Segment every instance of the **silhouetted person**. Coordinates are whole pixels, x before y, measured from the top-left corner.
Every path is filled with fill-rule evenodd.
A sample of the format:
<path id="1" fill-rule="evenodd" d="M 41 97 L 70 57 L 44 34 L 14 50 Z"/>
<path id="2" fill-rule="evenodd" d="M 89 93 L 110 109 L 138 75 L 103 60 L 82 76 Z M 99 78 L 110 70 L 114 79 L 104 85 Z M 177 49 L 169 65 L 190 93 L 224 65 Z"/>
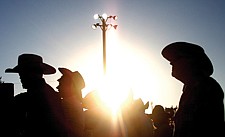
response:
<path id="1" fill-rule="evenodd" d="M 82 92 L 81 90 L 85 87 L 85 83 L 83 78 L 79 72 L 77 71 L 73 72 L 66 68 L 58 68 L 59 70 L 62 74 L 61 78 L 58 79 L 59 84 L 57 88 L 61 97 L 62 97 L 62 106 L 64 117 L 64 137 L 83 137 L 84 135 L 84 126 L 85 128 L 84 114 L 82 104 Z"/>
<path id="2" fill-rule="evenodd" d="M 0 133 L 6 137 L 10 137 L 15 136 L 13 132 L 12 131 L 14 113 L 13 115 L 13 109 L 14 91 L 14 84 L 12 83 L 5 83 L 1 81 L 1 76 L 0 78 L 0 111 Z"/>
<path id="3" fill-rule="evenodd" d="M 88 93 L 83 99 L 83 105 L 84 109 L 87 109 L 84 111 L 85 119 L 85 137 L 94 137 L 94 131 L 97 126 L 98 122 L 99 124 L 100 114 L 101 112 L 99 110 L 99 104 L 98 99 L 99 99 L 97 95 L 96 91 L 92 91 Z"/>
<path id="4" fill-rule="evenodd" d="M 148 101 L 145 105 L 141 98 L 139 98 L 133 101 L 133 107 L 137 110 L 145 114 L 145 110 L 148 109 L 149 105 L 149 103 Z"/>
<path id="5" fill-rule="evenodd" d="M 172 137 L 173 135 L 173 128 L 170 126 L 169 121 L 169 114 L 166 113 L 164 109 L 161 105 L 156 105 L 153 109 L 152 113 L 152 117 L 151 115 L 155 128 L 154 133 L 154 137 Z"/>
<path id="6" fill-rule="evenodd" d="M 134 100 L 131 102 L 130 103 L 132 104 L 125 104 L 129 106 L 127 106 L 122 108 L 122 112 L 123 120 L 126 131 L 126 136 L 131 137 L 153 137 L 153 127 L 152 123 L 149 119 L 145 112 L 146 106 L 147 108 L 149 104 L 147 103 L 144 105 L 143 101 L 139 98 L 139 99 Z"/>
<path id="7" fill-rule="evenodd" d="M 202 47 L 191 43 L 183 42 L 176 42 L 168 45 L 162 50 L 162 55 L 169 61 L 172 66 L 172 76 L 181 81 L 184 85 L 182 94 L 180 100 L 178 109 L 175 116 L 175 137 L 220 137 L 218 136 L 224 137 L 223 131 L 224 115 L 224 106 L 223 102 L 224 96 L 223 90 L 216 80 L 211 77 L 213 73 L 213 66 L 210 60 L 204 51 Z"/>
<path id="8" fill-rule="evenodd" d="M 103 103 L 99 96 L 97 91 L 95 90 L 90 92 L 83 98 L 83 105 L 86 110 L 85 111 L 85 137 L 120 137 L 121 135 L 120 131 L 118 129 L 119 124 L 113 120 L 113 118 L 109 111 Z"/>
<path id="9" fill-rule="evenodd" d="M 169 108 L 166 107 L 165 110 L 165 112 L 169 114 L 169 117 L 171 121 L 173 121 L 177 108 L 177 107 L 174 108 L 173 106 Z"/>
<path id="10" fill-rule="evenodd" d="M 5 73 L 18 73 L 20 77 L 21 82 L 24 89 L 27 89 L 27 92 L 21 93 L 15 96 L 14 99 L 15 110 L 14 114 L 15 120 L 15 130 L 16 136 L 21 137 L 60 137 L 61 133 L 60 132 L 60 118 L 59 114 L 60 102 L 60 98 L 53 88 L 44 81 L 43 75 L 53 74 L 56 72 L 55 68 L 43 62 L 43 58 L 38 55 L 32 54 L 23 54 L 18 57 L 18 64 L 13 68 L 6 69 Z"/>
<path id="11" fill-rule="evenodd" d="M 170 125 L 173 130 L 175 125 L 174 124 L 174 120 L 175 114 L 177 110 L 177 105 L 174 109 L 173 105 L 172 107 L 168 108 L 166 106 L 165 111 L 169 116 L 169 125 Z"/>

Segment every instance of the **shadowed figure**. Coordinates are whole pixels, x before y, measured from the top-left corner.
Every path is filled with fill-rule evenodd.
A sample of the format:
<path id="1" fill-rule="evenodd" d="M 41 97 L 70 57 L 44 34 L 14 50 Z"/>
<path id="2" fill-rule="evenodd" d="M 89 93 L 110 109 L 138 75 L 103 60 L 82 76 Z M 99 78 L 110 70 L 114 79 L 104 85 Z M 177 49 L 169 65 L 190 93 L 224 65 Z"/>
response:
<path id="1" fill-rule="evenodd" d="M 94 90 L 94 91 L 89 92 L 83 99 L 83 105 L 86 110 L 85 111 L 85 137 L 122 137 L 121 135 L 120 128 L 116 119 L 113 118 L 110 111 L 101 100 L 99 96 L 97 91 Z"/>
<path id="2" fill-rule="evenodd" d="M 148 109 L 149 105 L 149 103 L 148 101 L 145 105 L 141 98 L 139 98 L 133 101 L 133 107 L 138 111 L 144 114 L 145 114 L 145 110 Z"/>
<path id="3" fill-rule="evenodd" d="M 16 137 L 39 137 L 43 136 L 56 137 L 61 137 L 60 128 L 61 130 L 60 123 L 60 119 L 61 117 L 59 112 L 60 104 L 60 99 L 59 95 L 55 92 L 53 88 L 46 83 L 42 75 L 54 74 L 56 72 L 55 68 L 43 62 L 43 58 L 39 56 L 34 54 L 23 54 L 18 57 L 18 64 L 13 68 L 6 69 L 5 73 L 18 73 L 20 77 L 21 82 L 24 89 L 27 89 L 27 92 L 21 93 L 14 97 L 14 103 L 15 131 Z"/>
<path id="4" fill-rule="evenodd" d="M 174 131 L 174 125 L 175 127 L 174 122 L 174 120 L 175 114 L 177 110 L 177 106 L 174 108 L 173 106 L 169 108 L 167 107 L 165 107 L 165 111 L 169 116 L 169 124 Z"/>
<path id="5" fill-rule="evenodd" d="M 82 104 L 82 92 L 81 90 L 85 87 L 85 83 L 83 78 L 79 72 L 77 71 L 73 72 L 66 68 L 58 68 L 62 75 L 58 80 L 59 84 L 57 88 L 62 99 L 62 110 L 64 120 L 63 124 L 65 134 L 64 132 L 63 136 L 66 137 L 83 137 L 84 135 L 84 114 Z"/>
<path id="6" fill-rule="evenodd" d="M 14 115 L 13 110 L 14 90 L 14 84 L 12 83 L 5 83 L 1 81 L 1 76 L 0 79 L 0 111 L 1 109 L 0 116 L 0 133 L 6 137 L 10 137 L 15 136 L 13 132 L 12 131 L 12 126 L 14 125 L 13 120 Z"/>
<path id="7" fill-rule="evenodd" d="M 126 104 L 126 107 L 123 107 L 122 110 L 122 116 L 126 131 L 126 136 L 131 137 L 153 137 L 153 127 L 152 123 L 148 117 L 145 113 L 145 109 L 147 109 L 149 105 L 149 103 L 144 104 L 142 100 L 140 98 L 135 100 L 134 100 L 129 103 L 131 104 Z"/>
<path id="8" fill-rule="evenodd" d="M 168 45 L 162 50 L 162 56 L 168 60 L 172 66 L 172 76 L 184 84 L 183 88 L 183 92 L 180 99 L 178 109 L 175 115 L 175 130 L 174 137 L 198 137 L 202 136 L 207 137 L 224 137 L 224 103 L 223 105 L 224 94 L 222 89 L 218 82 L 210 76 L 213 74 L 213 66 L 210 60 L 203 50 L 203 48 L 195 44 L 184 42 L 176 42 Z"/>
<path id="9" fill-rule="evenodd" d="M 153 109 L 152 111 L 152 115 L 151 117 L 153 121 L 155 128 L 154 133 L 154 137 L 172 137 L 173 135 L 173 129 L 170 125 L 169 120 L 169 114 L 165 112 L 164 108 L 160 105 L 156 105 Z"/>

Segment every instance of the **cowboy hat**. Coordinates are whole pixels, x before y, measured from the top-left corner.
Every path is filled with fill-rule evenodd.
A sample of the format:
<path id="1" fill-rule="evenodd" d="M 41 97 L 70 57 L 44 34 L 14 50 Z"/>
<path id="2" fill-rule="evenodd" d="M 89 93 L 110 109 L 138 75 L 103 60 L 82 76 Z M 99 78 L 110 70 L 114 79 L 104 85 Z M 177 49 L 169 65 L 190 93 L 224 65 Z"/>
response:
<path id="1" fill-rule="evenodd" d="M 162 51 L 162 56 L 168 60 L 168 61 L 173 62 L 181 58 L 187 58 L 197 62 L 199 68 L 203 71 L 205 75 L 209 76 L 212 75 L 213 71 L 213 66 L 210 60 L 206 54 L 205 53 L 204 49 L 198 45 L 190 43 L 184 42 L 175 42 L 166 46 Z"/>
<path id="2" fill-rule="evenodd" d="M 72 80 L 72 82 L 75 82 L 77 87 L 80 89 L 83 89 L 85 87 L 85 83 L 83 78 L 81 74 L 77 71 L 73 72 L 70 70 L 66 68 L 58 68 L 58 69 L 63 75 L 63 76 L 68 78 Z"/>
<path id="3" fill-rule="evenodd" d="M 4 71 L 7 73 L 18 73 L 23 71 L 26 72 L 28 70 L 38 70 L 44 74 L 54 74 L 56 72 L 55 68 L 45 63 L 43 63 L 43 60 L 41 56 L 33 54 L 23 54 L 18 57 L 18 62 L 17 66 L 16 66 L 13 68 L 9 68 Z"/>

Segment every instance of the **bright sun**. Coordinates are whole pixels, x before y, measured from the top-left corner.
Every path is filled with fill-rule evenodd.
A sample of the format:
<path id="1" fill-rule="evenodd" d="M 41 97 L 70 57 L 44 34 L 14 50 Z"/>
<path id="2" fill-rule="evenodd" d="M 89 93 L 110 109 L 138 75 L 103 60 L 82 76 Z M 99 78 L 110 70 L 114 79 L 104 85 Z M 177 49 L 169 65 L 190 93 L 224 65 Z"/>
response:
<path id="1" fill-rule="evenodd" d="M 158 90 L 153 88 L 157 86 L 157 80 L 154 78 L 158 77 L 154 75 L 154 71 L 150 67 L 150 63 L 146 63 L 147 61 L 143 59 L 142 55 L 137 55 L 137 51 L 130 49 L 127 44 L 122 41 L 119 40 L 115 30 L 111 30 L 107 32 L 107 45 L 106 49 L 107 53 L 106 59 L 107 63 L 106 70 L 106 75 L 101 77 L 100 79 L 98 75 L 98 81 L 90 82 L 91 83 L 95 83 L 97 86 L 97 90 L 100 97 L 104 104 L 110 108 L 111 108 L 112 112 L 116 112 L 120 106 L 127 98 L 132 91 L 135 97 L 138 98 L 140 97 L 145 100 L 152 100 L 146 96 L 146 92 L 156 91 Z M 148 75 L 149 69 L 152 73 Z M 123 43 L 122 46 L 119 42 Z M 86 80 L 88 81 L 89 75 Z M 150 83 L 153 85 L 149 86 L 149 84 Z M 151 89 L 148 88 L 151 87 Z M 155 96 L 150 96 L 153 97 Z"/>

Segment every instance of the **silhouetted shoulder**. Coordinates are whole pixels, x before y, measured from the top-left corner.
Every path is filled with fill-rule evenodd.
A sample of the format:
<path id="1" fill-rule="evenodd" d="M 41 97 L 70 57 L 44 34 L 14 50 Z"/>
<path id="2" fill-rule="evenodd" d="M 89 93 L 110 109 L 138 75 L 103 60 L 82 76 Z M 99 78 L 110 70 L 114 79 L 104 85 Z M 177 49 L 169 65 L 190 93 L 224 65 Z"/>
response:
<path id="1" fill-rule="evenodd" d="M 20 103 L 24 102 L 25 103 L 28 97 L 28 95 L 25 91 L 24 93 L 20 93 L 14 96 L 16 97 L 14 97 L 15 103 L 22 102 Z"/>
<path id="2" fill-rule="evenodd" d="M 204 78 L 206 79 L 202 80 L 200 84 L 202 85 L 201 88 L 202 86 L 205 90 L 204 89 L 204 94 L 210 96 L 210 97 L 215 96 L 218 98 L 219 98 L 223 99 L 224 95 L 223 90 L 219 83 L 213 78 L 211 77 L 207 77 L 209 78 Z"/>

